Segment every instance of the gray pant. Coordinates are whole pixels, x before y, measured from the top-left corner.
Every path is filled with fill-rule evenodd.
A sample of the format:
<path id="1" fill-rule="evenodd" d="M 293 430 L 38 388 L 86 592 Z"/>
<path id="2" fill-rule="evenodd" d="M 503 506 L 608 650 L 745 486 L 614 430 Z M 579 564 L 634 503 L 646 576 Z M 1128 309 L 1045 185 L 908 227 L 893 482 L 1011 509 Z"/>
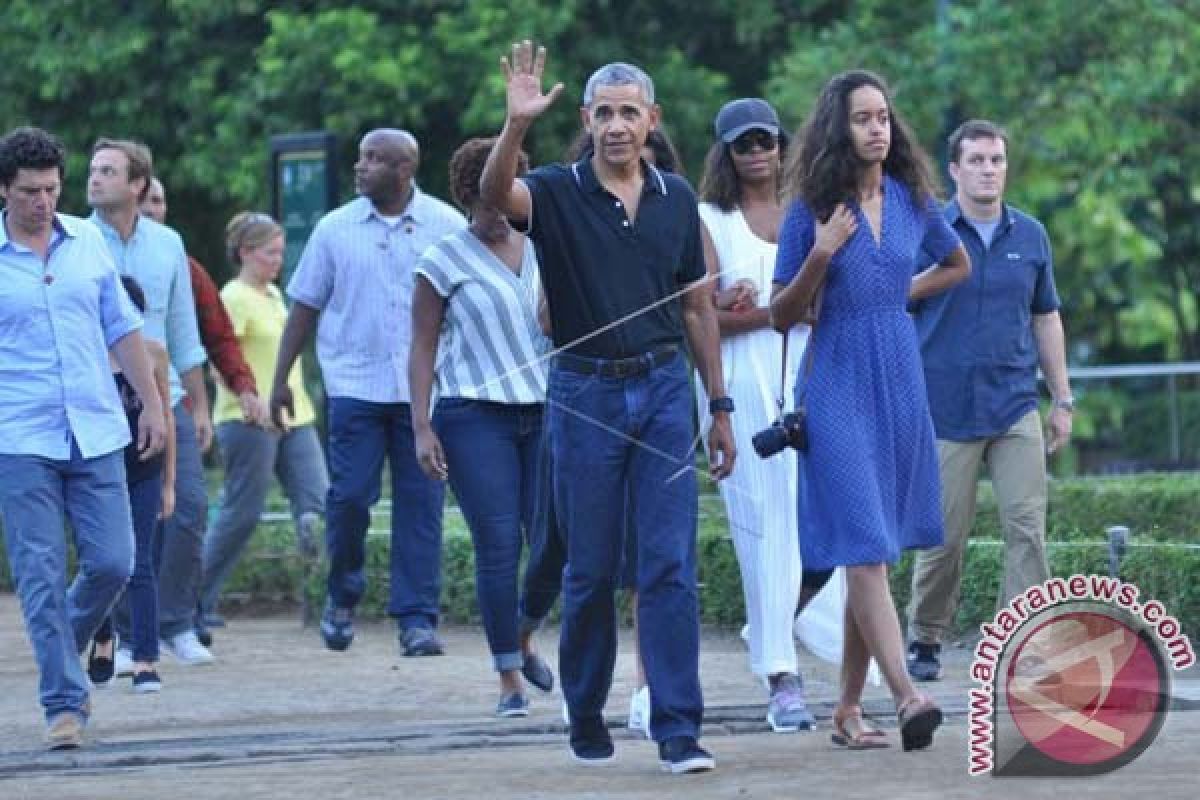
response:
<path id="1" fill-rule="evenodd" d="M 980 469 L 986 463 L 993 485 L 1005 538 L 1005 571 L 997 606 L 1005 604 L 1030 586 L 1049 579 L 1045 548 L 1047 493 L 1044 444 L 1039 413 L 1035 408 L 998 437 L 968 442 L 938 441 L 945 539 L 942 547 L 918 551 L 914 568 L 912 596 L 909 612 L 911 638 L 926 643 L 937 643 L 948 632 L 957 611 L 967 539 L 974 522 L 976 490 Z"/>
<path id="2" fill-rule="evenodd" d="M 203 577 L 200 599 L 201 609 L 206 613 L 214 610 L 222 586 L 239 559 L 256 527 L 263 509 L 273 472 L 278 477 L 289 500 L 293 517 L 298 522 L 304 513 L 322 514 L 329 481 L 324 457 L 315 428 L 311 425 L 296 427 L 283 434 L 267 430 L 238 421 L 228 421 L 217 426 L 216 435 L 225 469 L 225 480 L 218 512 L 205 538 L 203 556 Z"/>

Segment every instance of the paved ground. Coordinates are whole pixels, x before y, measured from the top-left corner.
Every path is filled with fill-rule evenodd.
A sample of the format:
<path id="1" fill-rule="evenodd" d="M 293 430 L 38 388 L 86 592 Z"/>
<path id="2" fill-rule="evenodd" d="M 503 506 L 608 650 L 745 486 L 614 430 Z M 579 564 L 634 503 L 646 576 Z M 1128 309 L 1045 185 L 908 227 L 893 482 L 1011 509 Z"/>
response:
<path id="1" fill-rule="evenodd" d="M 217 635 L 218 666 L 194 668 L 163 664 L 164 691 L 158 696 L 134 696 L 125 682 L 95 693 L 95 714 L 87 748 L 70 754 L 47 754 L 40 750 L 41 722 L 31 657 L 13 597 L 0 597 L 0 799 L 139 798 L 353 798 L 648 798 L 653 797 L 730 798 L 821 797 L 856 798 L 1062 797 L 1064 792 L 1109 799 L 1136 792 L 1156 799 L 1194 797 L 1194 766 L 1200 740 L 1200 711 L 1175 711 L 1153 747 L 1133 764 L 1105 777 L 1075 780 L 967 778 L 965 709 L 967 670 L 966 651 L 950 651 L 949 676 L 933 688 L 950 717 L 931 751 L 850 753 L 833 748 L 828 739 L 828 720 L 836 677 L 828 667 L 802 654 L 812 700 L 823 727 L 815 734 L 771 735 L 762 720 L 763 689 L 747 672 L 744 648 L 735 634 L 707 631 L 703 639 L 702 674 L 708 707 L 705 742 L 718 758 L 719 770 L 706 776 L 674 777 L 659 772 L 653 745 L 619 730 L 617 763 L 607 768 L 582 769 L 567 759 L 559 696 L 536 694 L 530 718 L 504 722 L 490 716 L 496 697 L 482 634 L 473 628 L 447 631 L 448 655 L 437 659 L 400 659 L 389 625 L 362 625 L 353 648 L 345 655 L 325 652 L 313 629 L 302 629 L 294 615 L 235 620 Z M 624 641 L 609 713 L 614 724 L 624 720 L 630 686 L 629 641 Z M 1200 702 L 1200 675 L 1185 675 L 1175 683 L 1182 710 Z M 868 710 L 887 711 L 887 695 L 878 687 L 869 690 Z M 553 663 L 554 638 L 543 636 L 544 650 Z"/>

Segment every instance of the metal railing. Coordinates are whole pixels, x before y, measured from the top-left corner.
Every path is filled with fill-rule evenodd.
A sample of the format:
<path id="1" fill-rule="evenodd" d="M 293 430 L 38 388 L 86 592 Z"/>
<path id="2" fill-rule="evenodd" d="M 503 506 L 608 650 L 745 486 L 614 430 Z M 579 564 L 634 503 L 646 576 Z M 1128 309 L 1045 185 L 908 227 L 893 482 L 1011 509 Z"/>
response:
<path id="1" fill-rule="evenodd" d="M 1069 379 L 1073 385 L 1085 381 L 1154 377 L 1165 378 L 1168 398 L 1167 406 L 1168 414 L 1168 452 L 1171 460 L 1178 463 L 1182 458 L 1182 428 L 1178 381 L 1179 377 L 1200 375 L 1200 362 L 1176 362 L 1155 364 L 1135 364 L 1089 367 L 1076 367 L 1068 369 Z"/>

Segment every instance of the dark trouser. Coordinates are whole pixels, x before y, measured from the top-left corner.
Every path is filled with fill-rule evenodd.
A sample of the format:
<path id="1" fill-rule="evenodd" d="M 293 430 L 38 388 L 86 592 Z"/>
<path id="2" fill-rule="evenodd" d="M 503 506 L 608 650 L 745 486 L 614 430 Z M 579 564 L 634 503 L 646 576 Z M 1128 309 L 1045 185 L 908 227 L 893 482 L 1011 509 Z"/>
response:
<path id="1" fill-rule="evenodd" d="M 564 577 L 564 618 L 560 643 L 561 680 L 573 723 L 599 724 L 611 682 L 616 650 L 616 619 L 614 593 L 622 560 L 626 491 L 638 544 L 637 586 L 639 637 L 651 698 L 651 733 L 657 741 L 680 735 L 697 735 L 702 721 L 703 701 L 698 675 L 699 634 L 696 571 L 697 484 L 693 464 L 692 400 L 687 364 L 678 353 L 662 364 L 634 377 L 614 378 L 574 373 L 557 363 L 550 373 L 547 416 L 555 469 L 555 501 L 567 538 L 568 562 Z"/>
<path id="2" fill-rule="evenodd" d="M 162 527 L 158 518 L 162 500 L 162 472 L 128 486 L 135 537 L 135 554 L 134 569 L 126 590 L 132 618 L 132 656 L 134 661 L 152 663 L 159 659 L 159 604 L 158 581 L 155 559 Z"/>
<path id="3" fill-rule="evenodd" d="M 162 526 L 156 558 L 158 581 L 159 636 L 165 640 L 194 628 L 202 567 L 202 549 L 207 517 L 207 497 L 201 454 L 191 414 L 180 401 L 174 408 L 176 448 L 175 512 Z M 121 638 L 127 641 L 133 638 L 128 595 L 123 595 L 114 612 L 114 621 Z"/>
<path id="4" fill-rule="evenodd" d="M 438 403 L 433 422 L 446 456 L 450 482 L 470 530 L 474 544 L 477 597 L 485 631 L 496 671 L 520 670 L 522 664 L 517 625 L 518 572 L 524 532 L 530 528 L 538 485 L 537 479 L 543 410 L 542 404 L 510 405 L 447 397 Z"/>
<path id="5" fill-rule="evenodd" d="M 530 550 L 522 583 L 522 592 L 519 606 L 520 626 L 523 631 L 536 631 L 548 616 L 562 589 L 563 572 L 567 559 L 567 548 L 564 533 L 556 513 L 553 488 L 554 468 L 549 441 L 549 428 L 544 424 L 537 468 L 535 503 L 532 522 L 528 535 Z M 636 589 L 637 571 L 637 543 L 634 526 L 627 503 L 624 539 L 624 551 L 619 586 L 624 589 Z"/>
<path id="6" fill-rule="evenodd" d="M 425 476 L 417 464 L 409 404 L 377 403 L 335 396 L 329 400 L 329 454 L 331 485 L 327 501 L 326 539 L 330 560 L 328 593 L 335 606 L 353 609 L 366 591 L 365 541 L 370 522 L 370 508 L 379 500 L 384 457 L 388 459 L 392 493 L 389 614 L 404 628 L 436 628 L 439 604 L 444 485 Z"/>

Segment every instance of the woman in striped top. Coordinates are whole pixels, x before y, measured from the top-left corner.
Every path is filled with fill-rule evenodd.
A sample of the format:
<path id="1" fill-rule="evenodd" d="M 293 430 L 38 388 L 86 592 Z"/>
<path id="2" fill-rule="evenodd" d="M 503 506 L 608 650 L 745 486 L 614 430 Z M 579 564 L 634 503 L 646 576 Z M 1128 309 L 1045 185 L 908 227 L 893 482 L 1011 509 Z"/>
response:
<path id="1" fill-rule="evenodd" d="M 533 245 L 495 209 L 481 204 L 478 181 L 495 139 L 471 139 L 457 150 L 450 161 L 450 182 L 455 201 L 469 214 L 468 229 L 448 235 L 425 252 L 416 266 L 413 302 L 413 332 L 409 366 L 413 423 L 419 464 L 431 478 L 449 480 L 471 532 L 475 550 L 477 594 L 486 635 L 502 688 L 497 715 L 511 718 L 529 714 L 521 670 L 548 691 L 553 677 L 537 656 L 522 653 L 518 635 L 518 570 L 524 531 L 529 531 L 537 488 L 537 470 L 550 343 L 538 325 L 540 278 Z M 438 400 L 431 421 L 430 402 L 435 388 Z M 527 657 L 541 669 L 529 669 Z"/>

